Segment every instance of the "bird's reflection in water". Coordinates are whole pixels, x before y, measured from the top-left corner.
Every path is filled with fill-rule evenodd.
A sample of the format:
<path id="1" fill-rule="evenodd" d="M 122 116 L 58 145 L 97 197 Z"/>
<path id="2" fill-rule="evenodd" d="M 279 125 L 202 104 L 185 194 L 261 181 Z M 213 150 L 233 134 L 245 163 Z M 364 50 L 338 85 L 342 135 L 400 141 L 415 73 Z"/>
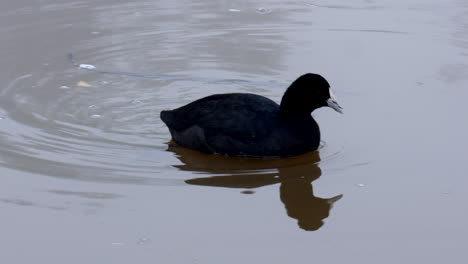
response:
<path id="1" fill-rule="evenodd" d="M 319 229 L 323 224 L 323 220 L 328 217 L 333 204 L 343 196 L 341 194 L 331 198 L 321 198 L 314 196 L 312 182 L 321 176 L 321 170 L 317 164 L 320 160 L 319 152 L 315 152 L 300 156 L 282 159 L 260 159 L 233 157 L 227 157 L 204 154 L 172 144 L 168 147 L 168 151 L 174 152 L 183 165 L 173 165 L 181 170 L 194 172 L 200 174 L 209 174 L 209 177 L 202 177 L 186 180 L 187 184 L 218 187 L 237 188 L 245 188 L 250 189 L 273 184 L 280 183 L 280 197 L 286 208 L 287 213 L 289 216 L 298 220 L 298 224 L 302 229 L 313 231 Z"/>

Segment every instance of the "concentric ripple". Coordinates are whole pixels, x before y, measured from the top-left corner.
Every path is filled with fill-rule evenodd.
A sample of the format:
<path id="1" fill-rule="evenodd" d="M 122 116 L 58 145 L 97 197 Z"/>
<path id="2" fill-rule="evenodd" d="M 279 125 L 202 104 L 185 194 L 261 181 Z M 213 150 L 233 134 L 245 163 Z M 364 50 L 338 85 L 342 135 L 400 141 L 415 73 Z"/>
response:
<path id="1" fill-rule="evenodd" d="M 238 12 L 230 12 L 226 5 L 210 6 L 212 12 L 208 12 L 207 4 L 188 3 L 186 21 L 175 22 L 172 16 L 180 18 L 179 4 L 174 6 L 148 2 L 118 4 L 111 6 L 91 6 L 80 2 L 43 7 L 38 10 L 33 8 L 17 13 L 30 33 L 37 26 L 41 27 L 41 41 L 34 44 L 47 51 L 43 54 L 25 52 L 23 58 L 5 57 L 12 61 L 27 61 L 3 73 L 7 81 L 0 90 L 0 164 L 5 167 L 30 173 L 77 180 L 116 183 L 178 185 L 193 177 L 193 172 L 214 175 L 246 174 L 275 176 L 281 168 L 315 164 L 321 160 L 313 154 L 302 158 L 271 161 L 238 161 L 230 162 L 218 157 L 209 165 L 211 169 L 202 169 L 207 157 L 197 153 L 167 150 L 170 137 L 167 129 L 159 118 L 159 111 L 176 107 L 209 94 L 235 91 L 259 93 L 278 101 L 288 81 L 276 76 L 286 68 L 280 55 L 272 56 L 271 51 L 289 48 L 279 32 L 284 31 L 282 7 L 268 8 L 269 12 L 260 14 L 257 6 L 247 6 Z M 189 76 L 185 79 L 143 78 L 121 74 L 108 74 L 83 70 L 74 66 L 66 57 L 72 51 L 81 62 L 94 66 L 99 70 L 155 74 L 163 76 Z M 33 22 L 41 16 L 52 16 L 51 24 L 37 25 Z M 17 39 L 22 39 L 21 31 L 14 27 L 2 28 L 5 35 L 15 32 Z M 256 56 L 263 66 L 245 64 L 245 57 Z M 59 13 L 80 12 L 83 16 L 55 16 Z M 289 31 L 300 31 L 304 23 L 290 25 Z M 213 31 L 209 25 L 223 21 L 223 25 Z M 244 48 L 257 47 L 254 54 Z M 229 54 L 223 49 L 227 46 L 231 47 Z M 215 166 L 222 166 L 222 170 L 217 170 Z M 233 22 L 226 26 L 225 20 Z M 240 40 L 244 45 L 236 45 Z"/>

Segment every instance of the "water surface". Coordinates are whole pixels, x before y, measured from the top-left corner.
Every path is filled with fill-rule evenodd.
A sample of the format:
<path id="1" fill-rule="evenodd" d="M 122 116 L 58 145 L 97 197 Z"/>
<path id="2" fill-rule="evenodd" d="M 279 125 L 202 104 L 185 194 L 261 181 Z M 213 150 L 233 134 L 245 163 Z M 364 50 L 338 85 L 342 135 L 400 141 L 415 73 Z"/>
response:
<path id="1" fill-rule="evenodd" d="M 272 263 L 299 262 L 422 263 L 461 262 L 466 256 L 468 214 L 466 188 L 468 126 L 465 109 L 468 83 L 468 5 L 463 1 L 341 1 L 241 1 L 237 2 L 183 1 L 33 1 L 20 0 L 0 2 L 0 55 L 2 62 L 0 93 L 0 208 L 2 217 L 0 251 L 8 263 L 131 263 Z M 330 109 L 320 109 L 313 113 L 322 128 L 323 144 L 319 151 L 298 157 L 274 160 L 230 158 L 203 154 L 169 145 L 170 133 L 159 118 L 159 111 L 176 107 L 213 93 L 246 92 L 261 94 L 279 102 L 287 84 L 306 71 L 320 73 L 328 79 L 345 111 L 342 117 Z M 76 63 L 95 65 L 97 72 L 80 69 L 66 57 L 72 52 Z"/>

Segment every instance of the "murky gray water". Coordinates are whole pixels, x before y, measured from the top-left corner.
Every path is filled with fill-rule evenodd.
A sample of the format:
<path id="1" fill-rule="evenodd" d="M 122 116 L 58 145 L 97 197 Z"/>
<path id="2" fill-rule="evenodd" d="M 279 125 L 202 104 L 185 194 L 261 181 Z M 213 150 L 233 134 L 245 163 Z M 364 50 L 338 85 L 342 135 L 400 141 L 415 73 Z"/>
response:
<path id="1" fill-rule="evenodd" d="M 372 1 L 368 0 L 195 2 L 187 1 L 33 1 L 19 0 L 0 2 L 0 177 L 0 256 L 4 263 L 264 263 L 308 262 L 337 263 L 460 263 L 466 260 L 468 208 L 466 99 L 468 95 L 468 4 L 464 1 Z M 167 145 L 171 135 L 158 116 L 162 109 L 173 108 L 210 94 L 236 91 L 258 93 L 279 101 L 287 85 L 304 72 L 319 72 L 328 79 L 346 113 L 341 117 L 328 108 L 313 113 L 321 127 L 324 143 L 319 152 L 287 159 L 267 160 L 217 157 Z M 100 73 L 76 68 L 66 56 L 71 52 L 77 63 L 94 65 L 98 71 L 117 72 L 121 74 Z"/>

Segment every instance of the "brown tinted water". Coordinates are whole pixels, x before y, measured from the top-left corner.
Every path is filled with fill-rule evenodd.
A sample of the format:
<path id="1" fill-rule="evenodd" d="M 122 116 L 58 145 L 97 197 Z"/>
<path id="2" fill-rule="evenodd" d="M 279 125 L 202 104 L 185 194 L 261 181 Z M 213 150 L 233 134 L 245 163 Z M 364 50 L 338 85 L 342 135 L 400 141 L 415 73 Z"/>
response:
<path id="1" fill-rule="evenodd" d="M 464 1 L 413 0 L 409 1 L 220 1 L 53 1 L 4 0 L 0 4 L 0 82 L 0 258 L 2 263 L 282 263 L 290 262 L 353 263 L 465 263 L 468 249 L 467 140 L 468 128 L 466 105 L 468 94 L 468 4 Z M 319 151 L 298 157 L 271 160 L 231 158 L 203 154 L 169 145 L 170 134 L 158 117 L 162 109 L 173 108 L 210 94 L 236 91 L 257 93 L 279 101 L 287 85 L 305 71 L 320 73 L 328 79 L 345 111 L 342 117 L 330 109 L 320 109 L 313 114 L 321 126 L 323 143 Z M 102 73 L 76 68 L 67 57 L 71 51 L 77 63 L 94 65 Z"/>

